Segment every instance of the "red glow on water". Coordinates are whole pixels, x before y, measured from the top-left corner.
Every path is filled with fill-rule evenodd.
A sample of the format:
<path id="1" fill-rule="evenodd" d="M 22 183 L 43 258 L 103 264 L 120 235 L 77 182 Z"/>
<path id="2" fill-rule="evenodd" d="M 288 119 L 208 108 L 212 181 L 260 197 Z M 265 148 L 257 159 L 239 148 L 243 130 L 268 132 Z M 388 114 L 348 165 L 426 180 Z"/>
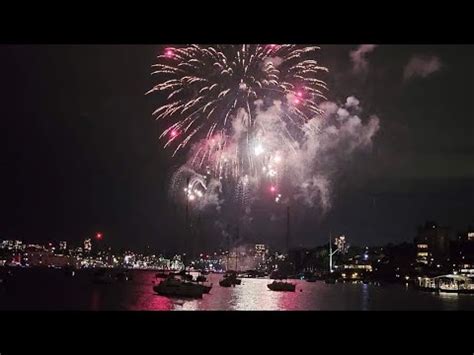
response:
<path id="1" fill-rule="evenodd" d="M 171 49 L 167 49 L 165 52 L 165 56 L 169 58 L 173 57 L 174 54 L 172 50 Z"/>
<path id="2" fill-rule="evenodd" d="M 177 136 L 178 134 L 179 133 L 175 130 L 172 130 L 170 133 L 171 137 L 173 138 Z"/>
<path id="3" fill-rule="evenodd" d="M 299 99 L 295 99 L 294 102 L 295 104 L 299 104 L 300 102 L 300 100 Z"/>
<path id="4" fill-rule="evenodd" d="M 270 190 L 272 193 L 276 192 L 276 187 L 274 186 L 272 186 L 271 185 Z"/>
<path id="5" fill-rule="evenodd" d="M 297 94 L 298 97 L 302 97 L 303 95 L 304 94 L 300 91 L 298 91 Z"/>
<path id="6" fill-rule="evenodd" d="M 103 237 L 102 233 L 97 233 L 96 235 L 96 239 L 101 240 Z"/>

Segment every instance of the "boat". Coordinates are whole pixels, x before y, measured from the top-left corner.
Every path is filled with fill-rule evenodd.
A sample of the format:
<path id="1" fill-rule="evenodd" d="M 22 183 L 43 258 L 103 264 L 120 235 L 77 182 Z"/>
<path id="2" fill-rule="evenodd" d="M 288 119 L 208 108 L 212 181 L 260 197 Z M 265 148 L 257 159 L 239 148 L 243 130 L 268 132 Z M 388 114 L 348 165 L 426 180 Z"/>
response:
<path id="1" fill-rule="evenodd" d="M 212 288 L 213 284 L 211 283 L 210 285 L 200 284 L 194 284 L 197 286 L 201 287 L 202 290 L 204 294 L 209 294 L 209 293 Z"/>
<path id="2" fill-rule="evenodd" d="M 336 278 L 332 276 L 327 276 L 325 279 L 325 283 L 328 284 L 335 284 L 336 282 Z"/>
<path id="3" fill-rule="evenodd" d="M 219 281 L 219 285 L 222 287 L 230 287 L 235 286 L 235 283 L 229 278 L 223 278 L 223 279 Z"/>
<path id="4" fill-rule="evenodd" d="M 431 278 L 427 277 L 419 277 L 415 285 L 419 289 L 425 291 L 444 293 L 454 293 L 463 294 L 465 293 L 474 294 L 474 284 L 470 277 L 456 274 L 449 275 L 443 275 Z"/>
<path id="5" fill-rule="evenodd" d="M 295 292 L 296 286 L 296 284 L 280 281 L 276 281 L 276 280 L 266 286 L 273 291 L 293 292 Z"/>
<path id="6" fill-rule="evenodd" d="M 113 278 L 110 272 L 106 271 L 108 270 L 101 269 L 94 273 L 93 278 L 93 282 L 99 284 L 110 284 L 113 282 Z"/>
<path id="7" fill-rule="evenodd" d="M 164 280 L 162 280 L 159 284 L 154 286 L 153 290 L 160 295 L 165 296 L 177 297 L 194 298 L 202 298 L 203 293 L 205 293 L 204 285 L 201 285 L 189 282 L 184 282 L 180 280 L 173 277 L 169 277 Z"/>
<path id="8" fill-rule="evenodd" d="M 183 270 L 178 273 L 174 275 L 180 277 L 184 280 L 187 281 L 191 281 L 193 280 L 193 276 L 185 271 L 186 270 Z"/>
<path id="9" fill-rule="evenodd" d="M 314 273 L 312 272 L 305 272 L 297 275 L 298 277 L 298 279 L 304 280 L 308 282 L 316 282 L 318 279 Z"/>
<path id="10" fill-rule="evenodd" d="M 205 282 L 207 281 L 206 277 L 202 275 L 198 275 L 196 278 L 196 282 Z"/>
<path id="11" fill-rule="evenodd" d="M 224 275 L 223 279 L 219 281 L 219 285 L 223 287 L 229 287 L 237 285 L 241 285 L 241 279 L 237 278 L 237 273 L 234 271 L 227 271 Z"/>

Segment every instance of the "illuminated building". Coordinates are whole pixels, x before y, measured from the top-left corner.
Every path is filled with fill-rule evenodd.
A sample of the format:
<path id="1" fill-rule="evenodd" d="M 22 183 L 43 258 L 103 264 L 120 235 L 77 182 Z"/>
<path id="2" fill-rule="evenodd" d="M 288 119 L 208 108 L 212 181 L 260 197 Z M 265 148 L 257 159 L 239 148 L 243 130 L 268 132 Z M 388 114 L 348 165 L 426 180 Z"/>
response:
<path id="1" fill-rule="evenodd" d="M 59 244 L 59 250 L 64 251 L 67 249 L 67 242 L 65 241 L 60 241 Z"/>
<path id="2" fill-rule="evenodd" d="M 473 231 L 469 231 L 467 234 L 467 240 L 470 241 L 474 241 L 474 233 Z"/>
<path id="3" fill-rule="evenodd" d="M 84 244 L 84 252 L 86 253 L 90 253 L 92 248 L 92 245 L 90 237 L 89 239 L 85 239 Z"/>
<path id="4" fill-rule="evenodd" d="M 266 245 L 264 244 L 255 244 L 255 254 L 259 256 L 266 257 L 264 256 L 268 253 L 268 249 Z"/>
<path id="5" fill-rule="evenodd" d="M 415 239 L 416 251 L 416 260 L 418 263 L 429 264 L 439 263 L 444 261 L 448 255 L 449 251 L 449 228 L 439 226 L 434 222 L 426 222 L 424 226 L 418 227 L 418 233 Z"/>
<path id="6" fill-rule="evenodd" d="M 0 248 L 4 249 L 13 250 L 19 250 L 24 249 L 23 243 L 21 241 L 17 240 L 3 240 L 1 244 L 0 243 Z"/>
<path id="7" fill-rule="evenodd" d="M 336 269 L 341 269 L 348 270 L 346 269 L 355 270 L 363 270 L 368 272 L 372 272 L 372 266 L 369 264 L 342 264 L 344 265 L 335 266 Z"/>
<path id="8" fill-rule="evenodd" d="M 74 264 L 73 258 L 68 256 L 55 254 L 51 250 L 47 250 L 39 246 L 29 245 L 26 249 L 23 255 L 23 259 L 25 266 L 29 266 L 33 267 L 37 266 L 48 267 L 63 267 Z"/>
<path id="9" fill-rule="evenodd" d="M 256 270 L 265 262 L 267 250 L 266 246 L 264 244 L 260 244 L 252 245 L 248 244 L 233 248 L 226 254 L 224 262 L 225 268 L 227 270 L 243 271 L 252 270 Z"/>
<path id="10" fill-rule="evenodd" d="M 450 258 L 455 268 L 474 269 L 474 231 L 470 230 L 459 234 L 455 240 L 451 242 L 450 247 Z"/>

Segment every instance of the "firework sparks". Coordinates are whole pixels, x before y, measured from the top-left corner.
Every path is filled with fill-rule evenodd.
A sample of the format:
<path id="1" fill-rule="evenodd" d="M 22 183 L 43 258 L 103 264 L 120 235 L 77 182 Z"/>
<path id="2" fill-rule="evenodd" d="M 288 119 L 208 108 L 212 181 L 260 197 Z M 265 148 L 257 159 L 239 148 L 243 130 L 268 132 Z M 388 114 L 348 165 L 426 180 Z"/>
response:
<path id="1" fill-rule="evenodd" d="M 188 153 L 186 161 L 173 176 L 170 192 L 175 196 L 183 196 L 197 207 L 215 205 L 219 210 L 225 191 L 232 191 L 235 199 L 245 204 L 255 201 L 258 192 L 280 204 L 290 198 L 301 199 L 311 206 L 314 200 L 320 198 L 325 209 L 329 204 L 329 194 L 334 164 L 328 163 L 338 150 L 345 151 L 349 147 L 367 147 L 378 128 L 377 120 L 371 119 L 368 126 L 362 125 L 360 118 L 348 111 L 357 111 L 357 107 L 344 107 L 345 115 L 339 115 L 337 104 L 326 101 L 323 92 L 328 89 L 319 74 L 328 70 L 317 62 L 318 46 L 270 45 L 189 45 L 165 48 L 153 68 L 159 82 L 148 92 L 160 94 L 164 103 L 153 112 L 162 127 L 160 138 L 173 157 L 182 150 Z"/>
<path id="2" fill-rule="evenodd" d="M 251 145 L 257 136 L 264 135 L 266 127 L 256 121 L 255 112 L 264 101 L 271 104 L 275 101 L 280 102 L 282 113 L 281 121 L 285 128 L 281 135 L 286 145 L 294 145 L 295 137 L 289 130 L 301 131 L 302 127 L 309 119 L 321 113 L 317 101 L 324 98 L 325 83 L 317 77 L 321 72 L 328 70 L 315 61 L 318 46 L 276 45 L 245 45 L 191 45 L 165 48 L 164 53 L 158 57 L 158 63 L 154 65 L 153 74 L 158 75 L 160 82 L 148 92 L 159 92 L 166 95 L 166 103 L 155 111 L 156 118 L 168 122 L 160 137 L 165 140 L 165 147 L 173 147 L 173 155 L 190 145 L 192 150 L 191 167 L 199 169 L 209 165 L 215 176 L 230 176 L 237 177 L 246 174 L 254 174 L 263 162 L 258 162 L 255 158 L 266 160 L 266 155 L 262 144 L 255 145 L 253 157 Z"/>

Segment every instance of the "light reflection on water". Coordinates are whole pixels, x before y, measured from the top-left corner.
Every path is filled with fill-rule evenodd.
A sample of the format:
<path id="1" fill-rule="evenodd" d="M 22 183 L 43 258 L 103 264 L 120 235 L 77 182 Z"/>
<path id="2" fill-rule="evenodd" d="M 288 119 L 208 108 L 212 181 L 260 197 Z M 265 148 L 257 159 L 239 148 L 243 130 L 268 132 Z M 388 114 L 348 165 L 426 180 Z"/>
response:
<path id="1" fill-rule="evenodd" d="M 327 284 L 320 281 L 313 283 L 297 280 L 292 280 L 297 283 L 296 292 L 272 292 L 266 286 L 272 280 L 264 279 L 242 279 L 242 285 L 229 288 L 220 287 L 218 283 L 223 275 L 208 275 L 213 287 L 210 293 L 197 300 L 181 299 L 172 299 L 157 295 L 153 290 L 155 272 L 133 272 L 133 280 L 106 285 L 97 285 L 92 282 L 90 273 L 83 271 L 78 272 L 75 277 L 65 277 L 62 272 L 55 270 L 36 271 L 32 270 L 24 270 L 18 274 L 17 281 L 6 290 L 0 293 L 0 309 L 27 310 L 190 310 L 474 310 L 474 295 L 461 295 L 445 293 L 428 293 L 415 290 L 410 287 L 395 285 L 379 286 L 347 283 Z"/>

